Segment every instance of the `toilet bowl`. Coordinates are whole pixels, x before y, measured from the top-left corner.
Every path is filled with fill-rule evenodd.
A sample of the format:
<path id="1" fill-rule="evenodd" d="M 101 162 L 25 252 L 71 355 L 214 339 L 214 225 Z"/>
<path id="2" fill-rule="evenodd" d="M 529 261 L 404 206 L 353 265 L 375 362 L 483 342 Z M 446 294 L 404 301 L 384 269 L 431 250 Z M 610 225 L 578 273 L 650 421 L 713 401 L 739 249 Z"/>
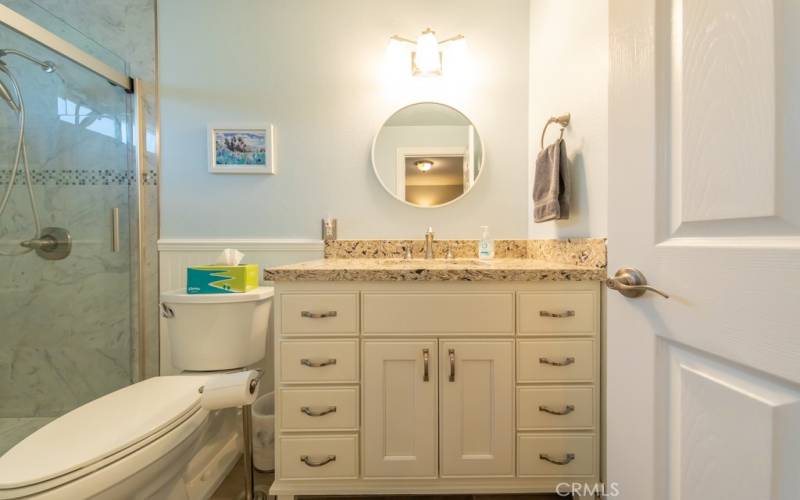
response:
<path id="1" fill-rule="evenodd" d="M 17 498 L 58 499 L 134 499 L 195 500 L 209 497 L 239 456 L 241 443 L 235 409 L 208 411 L 201 407 L 199 388 L 217 373 L 245 367 L 264 357 L 272 293 L 272 288 L 263 287 L 243 294 L 220 294 L 216 297 L 202 296 L 195 299 L 180 292 L 162 295 L 162 303 L 171 313 L 171 318 L 183 318 L 169 328 L 170 340 L 178 335 L 178 353 L 173 345 L 173 364 L 182 370 L 209 368 L 205 371 L 184 372 L 180 375 L 155 377 L 126 387 L 83 405 L 36 431 L 0 457 L 0 500 Z M 199 337 L 203 350 L 190 342 L 190 335 Z M 224 359 L 214 356 L 216 346 Z"/>

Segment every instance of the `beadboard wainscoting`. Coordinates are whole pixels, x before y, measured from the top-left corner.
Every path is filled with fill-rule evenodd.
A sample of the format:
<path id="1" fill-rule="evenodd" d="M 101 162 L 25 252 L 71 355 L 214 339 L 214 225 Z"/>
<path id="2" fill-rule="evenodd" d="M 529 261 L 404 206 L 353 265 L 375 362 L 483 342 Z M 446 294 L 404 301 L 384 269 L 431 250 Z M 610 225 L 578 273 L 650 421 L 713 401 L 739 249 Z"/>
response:
<path id="1" fill-rule="evenodd" d="M 246 239 L 163 239 L 158 241 L 159 257 L 159 287 L 162 292 L 186 287 L 186 270 L 188 266 L 213 263 L 221 251 L 227 248 L 235 248 L 245 254 L 243 263 L 254 263 L 263 268 L 322 258 L 324 246 L 322 240 Z M 170 363 L 170 353 L 166 323 L 162 318 L 160 322 L 160 375 L 176 374 L 178 370 Z M 273 354 L 269 348 L 267 356 L 261 364 L 265 372 L 262 388 L 262 392 L 271 391 L 273 375 L 272 364 Z M 268 345 L 272 346 L 272 322 Z"/>

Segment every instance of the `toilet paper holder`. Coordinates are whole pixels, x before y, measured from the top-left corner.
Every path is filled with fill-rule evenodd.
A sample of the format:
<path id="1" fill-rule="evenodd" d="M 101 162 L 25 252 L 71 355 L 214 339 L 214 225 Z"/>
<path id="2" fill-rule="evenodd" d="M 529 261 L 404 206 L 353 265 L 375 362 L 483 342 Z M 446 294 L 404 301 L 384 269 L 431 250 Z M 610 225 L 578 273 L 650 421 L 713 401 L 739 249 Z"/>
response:
<path id="1" fill-rule="evenodd" d="M 256 391 L 261 380 L 264 374 L 264 370 L 260 369 L 254 369 L 257 373 L 255 377 L 250 380 L 248 389 L 250 394 L 252 394 Z M 204 386 L 199 386 L 198 391 L 201 395 L 204 390 Z"/>
<path id="2" fill-rule="evenodd" d="M 244 486 L 244 494 L 241 498 L 248 500 L 265 500 L 269 497 L 265 491 L 256 491 L 254 483 L 252 421 L 252 404 L 247 404 L 242 406 L 243 463 L 245 485 Z M 256 369 L 256 375 L 249 382 L 248 390 L 251 395 L 255 393 L 264 374 L 264 370 Z M 199 386 L 198 391 L 201 395 L 204 390 L 204 386 Z"/>

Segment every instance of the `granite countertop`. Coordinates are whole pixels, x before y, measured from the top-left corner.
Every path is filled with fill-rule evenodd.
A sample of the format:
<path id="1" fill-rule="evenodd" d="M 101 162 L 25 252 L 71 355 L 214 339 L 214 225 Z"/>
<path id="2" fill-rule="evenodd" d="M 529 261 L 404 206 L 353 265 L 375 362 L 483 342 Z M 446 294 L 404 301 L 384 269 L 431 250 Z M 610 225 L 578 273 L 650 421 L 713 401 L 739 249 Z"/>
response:
<path id="1" fill-rule="evenodd" d="M 489 260 L 480 260 L 475 258 L 435 259 L 428 260 L 415 258 L 409 260 L 394 258 L 328 258 L 271 268 L 264 269 L 264 279 L 269 281 L 471 281 L 597 281 L 606 279 L 606 267 L 594 267 L 526 258 L 497 258 Z"/>

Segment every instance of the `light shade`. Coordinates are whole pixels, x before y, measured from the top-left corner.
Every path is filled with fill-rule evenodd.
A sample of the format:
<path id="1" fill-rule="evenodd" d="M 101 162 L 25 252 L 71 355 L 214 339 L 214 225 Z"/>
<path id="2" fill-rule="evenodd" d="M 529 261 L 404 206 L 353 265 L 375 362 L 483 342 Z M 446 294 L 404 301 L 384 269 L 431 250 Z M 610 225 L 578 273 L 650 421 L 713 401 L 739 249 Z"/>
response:
<path id="1" fill-rule="evenodd" d="M 416 49 L 414 53 L 414 70 L 422 75 L 428 75 L 441 74 L 441 57 L 439 45 L 434 32 L 428 29 L 417 38 Z"/>
<path id="2" fill-rule="evenodd" d="M 416 166 L 419 171 L 424 172 L 430 171 L 433 165 L 433 162 L 429 160 L 419 160 L 421 161 L 417 161 L 413 164 Z"/>

